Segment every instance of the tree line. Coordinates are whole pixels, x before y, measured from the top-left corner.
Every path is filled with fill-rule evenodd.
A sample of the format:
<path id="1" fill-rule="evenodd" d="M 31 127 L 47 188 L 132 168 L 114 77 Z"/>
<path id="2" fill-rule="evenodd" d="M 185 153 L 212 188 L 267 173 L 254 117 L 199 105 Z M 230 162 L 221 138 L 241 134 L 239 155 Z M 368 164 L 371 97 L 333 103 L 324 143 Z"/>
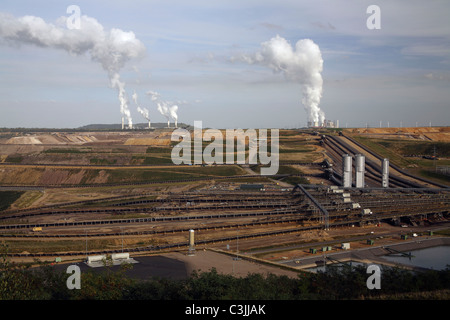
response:
<path id="1" fill-rule="evenodd" d="M 126 276 L 126 271 L 133 267 L 131 264 L 123 265 L 119 271 L 106 267 L 99 272 L 88 271 L 81 274 L 81 288 L 69 290 L 67 286 L 68 272 L 58 270 L 53 266 L 45 264 L 32 268 L 30 264 L 19 264 L 9 261 L 4 255 L 0 263 L 0 300 L 229 300 L 313 300 L 376 299 L 441 299 L 448 300 L 450 296 L 450 269 L 421 272 L 413 272 L 398 268 L 381 268 L 381 289 L 368 289 L 366 283 L 368 276 L 366 268 L 362 266 L 328 267 L 325 272 L 311 273 L 302 272 L 295 278 L 270 274 L 265 275 L 254 273 L 241 277 L 218 273 L 215 268 L 205 272 L 194 271 L 188 278 L 181 280 L 177 279 L 153 277 L 143 281 Z"/>

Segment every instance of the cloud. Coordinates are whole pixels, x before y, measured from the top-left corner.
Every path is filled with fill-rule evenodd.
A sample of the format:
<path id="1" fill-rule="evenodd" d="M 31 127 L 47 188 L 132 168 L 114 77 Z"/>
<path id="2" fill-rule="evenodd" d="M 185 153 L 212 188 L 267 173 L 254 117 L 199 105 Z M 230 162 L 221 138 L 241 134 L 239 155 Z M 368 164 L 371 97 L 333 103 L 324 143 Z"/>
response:
<path id="1" fill-rule="evenodd" d="M 263 22 L 259 24 L 259 25 L 269 30 L 278 31 L 282 31 L 285 29 L 280 25 L 276 24 L 267 22 Z"/>
<path id="2" fill-rule="evenodd" d="M 337 28 L 330 23 L 325 24 L 320 22 L 312 22 L 311 25 L 320 29 L 327 30 L 332 30 L 333 32 Z"/>
<path id="3" fill-rule="evenodd" d="M 440 81 L 450 81 L 450 75 L 448 74 L 444 74 L 440 73 L 440 74 L 430 72 L 430 73 L 425 74 L 424 77 L 429 80 Z"/>
<path id="4" fill-rule="evenodd" d="M 404 47 L 401 51 L 402 55 L 423 56 L 447 57 L 450 56 L 450 47 L 449 45 L 439 44 L 424 44 L 422 45 L 409 45 Z"/>

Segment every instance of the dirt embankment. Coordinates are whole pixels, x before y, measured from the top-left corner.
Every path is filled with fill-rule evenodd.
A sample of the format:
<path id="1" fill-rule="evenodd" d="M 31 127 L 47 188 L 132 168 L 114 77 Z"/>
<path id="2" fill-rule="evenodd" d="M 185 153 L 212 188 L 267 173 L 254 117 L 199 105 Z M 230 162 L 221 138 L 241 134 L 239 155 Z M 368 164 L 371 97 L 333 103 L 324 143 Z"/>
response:
<path id="1" fill-rule="evenodd" d="M 351 133 L 355 133 L 369 136 L 391 138 L 391 137 L 402 138 L 416 139 L 423 140 L 435 141 L 450 142 L 450 127 L 409 127 L 401 128 L 395 127 L 393 128 L 363 128 L 345 129 L 344 132 Z"/>

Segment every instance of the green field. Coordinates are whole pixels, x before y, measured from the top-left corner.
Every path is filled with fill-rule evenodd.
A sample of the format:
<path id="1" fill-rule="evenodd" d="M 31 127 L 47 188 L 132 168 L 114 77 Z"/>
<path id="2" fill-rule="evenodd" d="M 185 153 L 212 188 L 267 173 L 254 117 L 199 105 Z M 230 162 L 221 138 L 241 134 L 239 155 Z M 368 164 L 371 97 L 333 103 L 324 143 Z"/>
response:
<path id="1" fill-rule="evenodd" d="M 0 191 L 0 211 L 2 211 L 8 209 L 12 203 L 13 203 L 18 199 L 21 197 L 24 192 L 14 191 Z"/>
<path id="2" fill-rule="evenodd" d="M 446 158 L 450 156 L 450 143 L 444 142 L 422 141 L 387 139 L 371 138 L 359 136 L 353 136 L 355 140 L 366 146 L 382 157 L 389 158 L 390 162 L 412 173 L 437 182 L 450 184 L 450 177 L 437 173 L 435 169 L 438 166 L 450 166 L 450 160 L 446 159 L 442 159 L 442 157 Z M 433 156 L 435 151 L 438 160 L 426 159 L 421 156 Z"/>

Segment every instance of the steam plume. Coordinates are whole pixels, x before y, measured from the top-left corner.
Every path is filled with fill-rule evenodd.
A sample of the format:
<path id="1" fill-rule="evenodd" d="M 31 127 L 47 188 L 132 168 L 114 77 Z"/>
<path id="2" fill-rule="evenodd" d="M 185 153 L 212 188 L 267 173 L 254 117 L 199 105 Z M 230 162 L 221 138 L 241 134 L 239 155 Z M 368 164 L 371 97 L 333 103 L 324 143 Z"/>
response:
<path id="1" fill-rule="evenodd" d="M 277 35 L 268 41 L 262 43 L 259 51 L 251 55 L 244 55 L 239 58 L 250 64 L 258 64 L 269 67 L 276 73 L 282 73 L 288 80 L 292 80 L 301 84 L 302 96 L 302 102 L 307 113 L 308 117 L 308 121 L 323 123 L 325 118 L 324 112 L 319 107 L 320 102 L 322 95 L 322 90 L 323 80 L 321 74 L 323 67 L 323 61 L 319 47 L 311 39 L 305 39 L 299 40 L 296 44 L 294 49 L 287 40 Z"/>
<path id="2" fill-rule="evenodd" d="M 73 55 L 78 55 L 89 54 L 92 60 L 101 64 L 102 68 L 107 71 L 111 86 L 117 90 L 120 104 L 120 110 L 123 117 L 127 117 L 129 126 L 132 127 L 132 121 L 125 89 L 125 83 L 120 81 L 119 72 L 130 59 L 141 57 L 145 52 L 145 46 L 135 36 L 133 32 L 125 32 L 119 29 L 112 28 L 108 33 L 96 19 L 84 15 L 80 17 L 80 29 L 67 29 L 66 26 L 67 17 L 63 16 L 57 20 L 56 25 L 45 22 L 42 18 L 33 16 L 25 16 L 17 18 L 8 14 L 0 13 L 0 37 L 4 39 L 6 43 L 17 45 L 28 44 L 46 48 L 61 49 Z"/>
<path id="3" fill-rule="evenodd" d="M 138 97 L 135 91 L 132 96 L 133 100 L 137 106 L 137 109 L 140 114 L 146 119 L 149 121 L 149 128 L 151 127 L 150 116 L 149 118 L 149 113 L 148 109 L 145 108 L 140 106 L 138 102 Z"/>
<path id="4" fill-rule="evenodd" d="M 152 91 L 148 91 L 147 93 L 151 98 L 151 100 L 155 102 L 157 106 L 158 111 L 167 119 L 168 127 L 170 127 L 170 119 L 174 120 L 175 126 L 176 127 L 177 127 L 178 115 L 177 117 L 178 106 L 172 102 L 168 101 L 161 100 L 160 98 L 160 94 L 157 92 Z"/>

